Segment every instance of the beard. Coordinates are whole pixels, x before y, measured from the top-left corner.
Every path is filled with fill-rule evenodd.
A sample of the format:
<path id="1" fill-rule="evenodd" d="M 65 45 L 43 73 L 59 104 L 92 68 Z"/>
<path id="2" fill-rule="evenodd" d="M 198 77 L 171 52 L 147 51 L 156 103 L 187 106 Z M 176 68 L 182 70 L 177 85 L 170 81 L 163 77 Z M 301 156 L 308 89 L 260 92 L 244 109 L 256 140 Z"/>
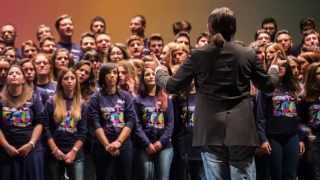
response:
<path id="1" fill-rule="evenodd" d="M 14 46 L 15 40 L 15 36 L 9 38 L 5 38 L 3 39 L 5 44 L 7 45 L 5 46 Z"/>
<path id="2" fill-rule="evenodd" d="M 142 28 L 138 28 L 140 29 L 137 29 L 133 31 L 132 30 L 132 34 L 139 36 L 144 38 L 144 29 Z"/>

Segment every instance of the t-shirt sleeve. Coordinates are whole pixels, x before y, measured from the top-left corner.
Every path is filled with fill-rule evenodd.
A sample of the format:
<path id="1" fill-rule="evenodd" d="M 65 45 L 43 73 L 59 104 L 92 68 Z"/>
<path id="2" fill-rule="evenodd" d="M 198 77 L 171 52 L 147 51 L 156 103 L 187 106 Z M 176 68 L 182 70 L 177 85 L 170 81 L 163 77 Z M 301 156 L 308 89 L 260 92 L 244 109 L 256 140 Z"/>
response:
<path id="1" fill-rule="evenodd" d="M 147 147 L 151 142 L 147 136 L 146 135 L 141 125 L 142 120 L 141 109 L 141 105 L 136 98 L 136 99 L 133 100 L 134 104 L 135 111 L 137 115 L 137 120 L 136 125 L 134 129 L 134 135 L 138 138 L 138 142 L 144 147 Z"/>
<path id="2" fill-rule="evenodd" d="M 165 113 L 165 130 L 160 139 L 161 144 L 165 147 L 169 144 L 170 144 L 173 130 L 174 126 L 174 117 L 173 104 L 171 98 L 168 98 L 168 104 L 167 111 Z"/>
<path id="3" fill-rule="evenodd" d="M 129 95 L 125 95 L 126 100 L 124 101 L 126 101 L 125 108 L 125 116 L 127 120 L 125 126 L 131 129 L 133 129 L 135 124 L 136 124 L 137 120 L 137 116 L 134 108 L 133 102 L 133 98 Z"/>
<path id="4" fill-rule="evenodd" d="M 46 102 L 45 107 L 44 114 L 46 117 L 46 123 L 44 125 L 44 130 L 45 128 L 44 134 L 46 139 L 52 138 L 52 131 L 51 129 L 53 125 L 52 123 L 54 123 L 54 118 L 53 120 L 54 114 L 54 108 L 53 101 L 54 100 L 50 99 Z"/>
<path id="5" fill-rule="evenodd" d="M 89 122 L 89 126 L 93 128 L 91 129 L 94 130 L 94 131 L 99 128 L 102 128 L 102 126 L 100 122 L 100 109 L 99 100 L 98 101 L 99 96 L 98 93 L 95 93 L 90 99 L 88 104 L 88 108 L 87 117 Z"/>
<path id="6" fill-rule="evenodd" d="M 260 90 L 257 95 L 257 101 L 256 116 L 256 120 L 258 136 L 259 136 L 261 143 L 268 141 L 266 133 L 266 123 L 267 119 L 266 112 L 266 103 L 267 103 L 264 95 Z"/>
<path id="7" fill-rule="evenodd" d="M 76 135 L 77 139 L 82 141 L 83 142 L 87 141 L 86 140 L 86 135 L 88 130 L 87 127 L 86 110 L 87 109 L 83 106 L 82 105 L 81 112 L 81 121 L 80 119 L 77 125 L 77 133 Z"/>

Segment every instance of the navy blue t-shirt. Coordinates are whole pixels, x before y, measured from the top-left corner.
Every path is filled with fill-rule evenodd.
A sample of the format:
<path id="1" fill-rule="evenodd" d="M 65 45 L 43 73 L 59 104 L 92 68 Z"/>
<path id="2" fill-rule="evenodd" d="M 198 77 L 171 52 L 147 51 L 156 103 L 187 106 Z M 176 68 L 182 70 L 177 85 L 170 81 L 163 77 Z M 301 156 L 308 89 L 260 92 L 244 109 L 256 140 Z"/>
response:
<path id="1" fill-rule="evenodd" d="M 157 101 L 156 97 L 152 96 L 141 97 L 140 95 L 135 98 L 135 106 L 138 118 L 138 122 L 141 127 L 143 131 L 137 133 L 138 138 L 140 138 L 143 147 L 146 147 L 148 144 L 153 143 L 159 140 L 164 148 L 171 145 L 171 139 L 174 123 L 173 105 L 172 104 L 171 98 L 168 98 L 168 106 L 166 110 L 161 110 L 159 104 L 161 103 Z"/>
<path id="2" fill-rule="evenodd" d="M 60 149 L 65 153 L 69 152 L 70 151 L 77 140 L 82 140 L 80 141 L 85 142 L 87 130 L 86 124 L 86 120 L 82 118 L 80 120 L 76 120 L 71 117 L 71 111 L 72 99 L 66 99 L 67 113 L 67 114 L 66 118 L 62 121 L 58 123 L 55 121 L 54 116 L 55 105 L 54 102 L 54 98 L 50 98 L 47 102 L 45 107 L 45 111 L 48 117 L 48 127 L 46 127 L 46 134 L 48 138 L 53 138 L 53 139 L 59 148 Z M 82 109 L 81 116 L 83 117 L 84 112 Z"/>
<path id="3" fill-rule="evenodd" d="M 136 122 L 136 113 L 135 113 L 132 101 L 132 96 L 128 93 L 119 89 L 116 94 L 109 95 L 100 90 L 90 97 L 88 108 L 87 117 L 92 123 L 91 125 L 94 131 L 98 128 L 103 128 L 106 135 L 108 139 L 112 141 L 116 139 L 120 134 L 123 128 L 126 127 L 133 129 Z"/>
<path id="4" fill-rule="evenodd" d="M 55 94 L 57 86 L 57 83 L 55 82 L 50 82 L 50 83 L 42 85 L 37 85 L 38 89 L 40 90 L 42 94 L 46 94 L 47 98 L 53 97 L 54 93 Z M 44 101 L 44 105 L 45 103 L 47 101 Z"/>
<path id="5" fill-rule="evenodd" d="M 257 127 L 259 136 L 262 142 L 265 142 L 267 139 L 267 135 L 274 135 L 272 136 L 281 135 L 285 135 L 290 136 L 299 133 L 299 124 L 301 120 L 298 114 L 297 100 L 294 94 L 282 89 L 277 88 L 274 92 L 269 94 L 258 92 L 257 99 Z"/>
<path id="6" fill-rule="evenodd" d="M 0 127 L 3 132 L 5 137 L 10 144 L 17 148 L 29 142 L 31 138 L 34 127 L 39 124 L 45 124 L 47 120 L 43 112 L 44 107 L 41 101 L 39 93 L 34 92 L 32 99 L 26 102 L 23 106 L 18 108 L 14 107 L 9 107 L 5 105 L 1 100 L 0 105 L 1 112 L 0 117 Z"/>

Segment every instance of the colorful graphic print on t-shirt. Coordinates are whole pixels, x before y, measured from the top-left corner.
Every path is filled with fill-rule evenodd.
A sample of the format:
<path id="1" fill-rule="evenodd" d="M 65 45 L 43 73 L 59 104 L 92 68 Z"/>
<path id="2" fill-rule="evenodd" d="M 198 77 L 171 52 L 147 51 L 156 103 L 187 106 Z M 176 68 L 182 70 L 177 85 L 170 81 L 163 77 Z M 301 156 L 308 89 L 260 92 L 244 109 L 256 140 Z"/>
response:
<path id="1" fill-rule="evenodd" d="M 297 116 L 296 103 L 296 99 L 290 95 L 289 94 L 286 94 L 282 95 L 275 95 L 272 97 L 273 105 L 273 116 L 278 117 L 295 117 Z"/>
<path id="2" fill-rule="evenodd" d="M 63 121 L 59 124 L 58 130 L 61 131 L 72 133 L 75 133 L 77 130 L 77 123 L 71 116 L 71 112 L 69 111 L 68 110 L 67 115 Z"/>
<path id="3" fill-rule="evenodd" d="M 109 128 L 109 127 L 122 128 L 125 126 L 124 115 L 125 102 L 123 100 L 119 99 L 118 99 L 114 107 L 105 107 L 101 108 L 101 111 L 103 115 L 103 117 L 106 121 L 106 127 Z"/>
<path id="4" fill-rule="evenodd" d="M 19 108 L 13 108 L 5 107 L 5 105 L 2 109 L 2 119 L 4 120 L 4 124 L 8 125 L 6 126 L 24 127 L 30 126 L 32 123 L 31 112 L 30 107 L 31 103 L 29 102 L 26 103 L 26 104 Z"/>
<path id="5" fill-rule="evenodd" d="M 159 108 L 153 107 L 145 107 L 143 110 L 143 114 L 142 116 L 144 125 L 146 128 L 150 128 L 150 127 L 158 129 L 163 129 L 164 127 L 164 114 Z"/>

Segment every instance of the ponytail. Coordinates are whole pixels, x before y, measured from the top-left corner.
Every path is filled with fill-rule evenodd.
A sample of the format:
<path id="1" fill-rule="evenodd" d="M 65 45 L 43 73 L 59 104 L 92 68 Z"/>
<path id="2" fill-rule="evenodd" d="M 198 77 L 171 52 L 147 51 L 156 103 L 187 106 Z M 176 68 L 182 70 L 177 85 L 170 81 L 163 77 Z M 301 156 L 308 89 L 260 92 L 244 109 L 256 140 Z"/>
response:
<path id="1" fill-rule="evenodd" d="M 212 35 L 210 39 L 210 42 L 219 48 L 222 48 L 226 40 L 224 38 L 221 33 L 217 33 L 213 35 Z"/>

